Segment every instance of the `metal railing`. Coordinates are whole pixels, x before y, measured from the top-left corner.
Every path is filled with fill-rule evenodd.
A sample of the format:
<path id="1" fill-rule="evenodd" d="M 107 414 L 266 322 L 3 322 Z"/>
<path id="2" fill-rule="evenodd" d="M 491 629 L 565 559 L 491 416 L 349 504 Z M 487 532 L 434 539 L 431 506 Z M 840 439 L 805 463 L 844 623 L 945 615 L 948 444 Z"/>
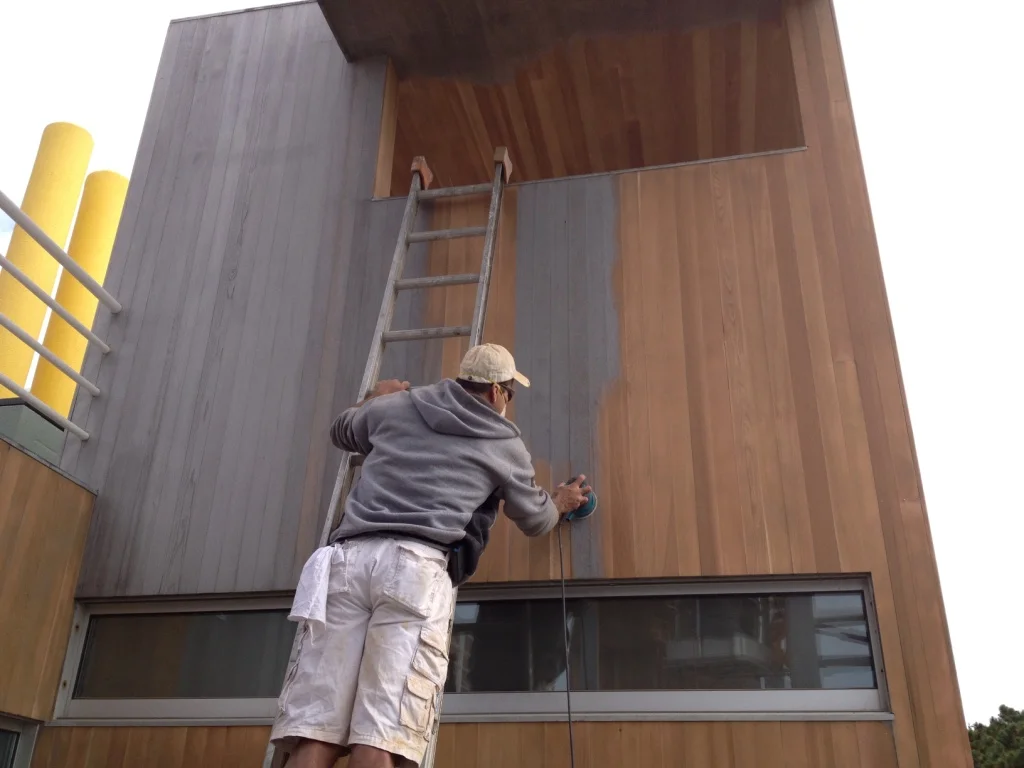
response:
<path id="1" fill-rule="evenodd" d="M 122 305 L 79 265 L 8 197 L 0 190 L 0 208 L 27 234 L 113 313 L 121 312 Z M 8 260 L 4 254 L 0 254 L 0 268 L 17 281 L 104 354 L 110 352 L 110 346 L 63 307 L 45 290 L 33 282 L 27 275 Z M 0 307 L 0 325 L 96 398 L 102 394 L 100 388 L 76 371 L 7 317 Z M 83 441 L 89 439 L 89 433 L 59 413 L 1 371 L 0 383 L 46 417 Z"/>

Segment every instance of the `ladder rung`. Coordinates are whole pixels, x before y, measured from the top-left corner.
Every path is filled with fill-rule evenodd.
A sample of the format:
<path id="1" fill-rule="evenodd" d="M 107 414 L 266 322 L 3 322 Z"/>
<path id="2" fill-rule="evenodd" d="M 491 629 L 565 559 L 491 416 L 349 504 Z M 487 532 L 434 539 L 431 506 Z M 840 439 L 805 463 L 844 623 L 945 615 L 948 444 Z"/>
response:
<path id="1" fill-rule="evenodd" d="M 389 331 L 383 334 L 384 343 L 403 341 L 409 341 L 458 337 L 470 335 L 472 329 L 468 326 L 454 326 L 452 327 L 442 327 L 395 331 Z"/>
<path id="2" fill-rule="evenodd" d="M 483 184 L 469 185 L 435 189 L 422 191 L 418 193 L 419 199 L 424 200 L 442 198 L 468 196 L 490 193 L 492 190 L 492 186 L 489 182 Z"/>
<path id="3" fill-rule="evenodd" d="M 481 226 L 477 227 L 470 227 L 442 230 L 416 232 L 409 234 L 407 242 L 413 243 L 446 239 L 452 239 L 485 236 L 486 231 L 486 227 Z"/>
<path id="4" fill-rule="evenodd" d="M 398 291 L 414 289 L 470 284 L 478 283 L 480 278 L 479 274 L 471 273 L 469 274 L 457 274 L 438 276 L 413 278 L 398 280 L 395 284 L 395 290 Z"/>

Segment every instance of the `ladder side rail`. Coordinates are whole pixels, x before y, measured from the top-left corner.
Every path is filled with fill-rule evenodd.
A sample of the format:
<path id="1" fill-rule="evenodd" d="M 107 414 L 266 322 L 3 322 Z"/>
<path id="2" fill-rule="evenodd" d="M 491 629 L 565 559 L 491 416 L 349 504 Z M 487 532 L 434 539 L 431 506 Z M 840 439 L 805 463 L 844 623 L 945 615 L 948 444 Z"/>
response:
<path id="1" fill-rule="evenodd" d="M 384 335 L 390 327 L 394 314 L 397 293 L 395 285 L 402 275 L 408 250 L 408 237 L 415 222 L 418 208 L 418 197 L 422 184 L 419 171 L 414 171 L 389 274 L 387 280 L 380 310 L 372 339 L 366 366 L 358 389 L 357 399 L 365 398 L 376 383 L 383 355 Z M 339 509 L 343 510 L 343 486 L 352 468 L 352 454 L 346 451 L 342 456 L 324 524 L 317 547 L 325 546 L 334 528 L 341 522 Z"/>
<path id="2" fill-rule="evenodd" d="M 486 312 L 491 272 L 505 180 L 505 167 L 501 161 L 495 163 L 494 176 L 481 263 L 477 293 L 469 341 L 470 348 L 481 343 Z"/>

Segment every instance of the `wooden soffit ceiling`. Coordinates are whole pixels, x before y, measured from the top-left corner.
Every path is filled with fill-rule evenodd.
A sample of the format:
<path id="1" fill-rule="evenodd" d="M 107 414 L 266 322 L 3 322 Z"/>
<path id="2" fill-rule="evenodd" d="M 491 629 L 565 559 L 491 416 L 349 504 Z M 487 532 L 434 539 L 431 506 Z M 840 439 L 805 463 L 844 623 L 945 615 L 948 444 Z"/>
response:
<path id="1" fill-rule="evenodd" d="M 501 81 L 511 76 L 518 65 L 558 43 L 577 35 L 672 30 L 679 31 L 755 18 L 779 18 L 782 0 L 317 0 L 344 54 L 350 61 L 381 56 L 390 57 L 400 78 L 411 76 L 457 77 L 481 81 Z"/>

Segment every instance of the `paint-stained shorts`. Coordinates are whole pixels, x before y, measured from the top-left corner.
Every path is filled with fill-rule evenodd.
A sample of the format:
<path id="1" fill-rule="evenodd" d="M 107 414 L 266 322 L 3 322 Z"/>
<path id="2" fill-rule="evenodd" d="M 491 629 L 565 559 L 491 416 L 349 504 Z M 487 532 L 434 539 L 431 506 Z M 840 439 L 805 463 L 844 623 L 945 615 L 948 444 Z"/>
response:
<path id="1" fill-rule="evenodd" d="M 357 743 L 380 748 L 418 765 L 423 758 L 437 713 L 437 700 L 447 675 L 449 622 L 453 611 L 452 589 L 443 553 L 419 542 L 387 538 L 366 537 L 349 540 L 333 547 L 324 630 L 313 640 L 308 623 L 302 626 L 299 652 L 287 671 L 271 739 L 287 748 L 301 737 L 348 747 Z"/>

